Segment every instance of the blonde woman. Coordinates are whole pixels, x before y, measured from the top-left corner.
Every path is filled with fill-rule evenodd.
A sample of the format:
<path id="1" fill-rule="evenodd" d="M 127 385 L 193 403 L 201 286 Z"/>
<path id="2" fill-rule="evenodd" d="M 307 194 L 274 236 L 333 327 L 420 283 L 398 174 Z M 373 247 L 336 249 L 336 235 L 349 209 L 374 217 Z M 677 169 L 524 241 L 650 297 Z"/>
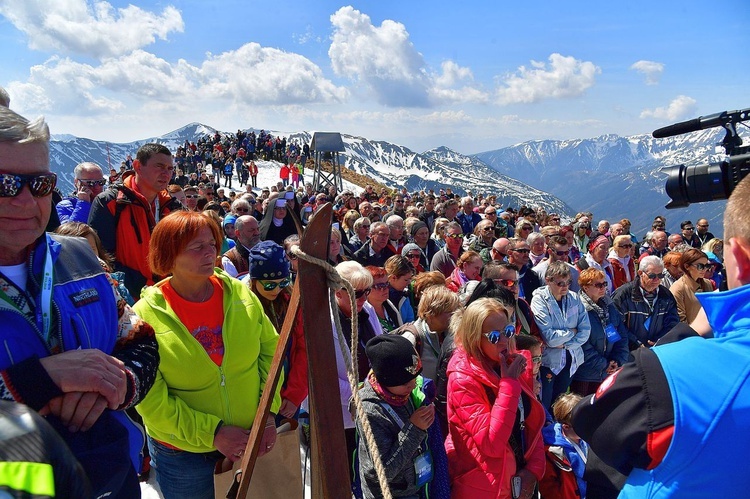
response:
<path id="1" fill-rule="evenodd" d="M 448 365 L 448 390 L 447 409 L 449 434 L 445 443 L 451 479 L 451 497 L 456 499 L 469 498 L 512 498 L 512 476 L 521 476 L 520 497 L 528 499 L 532 496 L 536 483 L 544 476 L 545 460 L 541 430 L 545 419 L 544 410 L 534 396 L 532 379 L 533 365 L 528 351 L 515 352 L 515 327 L 511 319 L 515 304 L 502 302 L 494 298 L 482 298 L 470 304 L 464 312 L 455 335 L 456 349 Z M 525 466 L 518 470 L 515 454 L 523 455 Z M 517 414 L 523 410 L 522 418 Z"/>

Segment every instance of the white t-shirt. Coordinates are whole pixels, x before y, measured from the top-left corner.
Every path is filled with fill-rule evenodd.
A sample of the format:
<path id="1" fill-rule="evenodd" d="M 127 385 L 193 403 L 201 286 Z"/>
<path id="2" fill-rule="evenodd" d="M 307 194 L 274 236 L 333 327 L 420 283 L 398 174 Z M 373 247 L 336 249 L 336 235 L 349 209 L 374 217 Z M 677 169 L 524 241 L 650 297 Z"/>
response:
<path id="1" fill-rule="evenodd" d="M 22 290 L 25 291 L 28 277 L 27 270 L 27 263 L 25 262 L 17 265 L 5 266 L 0 266 L 0 272 L 9 279 Z"/>

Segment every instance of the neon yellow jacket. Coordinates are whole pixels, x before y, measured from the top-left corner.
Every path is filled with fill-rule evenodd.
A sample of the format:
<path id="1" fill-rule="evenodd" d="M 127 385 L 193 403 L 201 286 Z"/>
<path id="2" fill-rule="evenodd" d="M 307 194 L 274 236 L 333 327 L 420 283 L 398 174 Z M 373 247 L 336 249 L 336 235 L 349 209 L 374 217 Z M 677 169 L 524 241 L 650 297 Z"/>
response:
<path id="1" fill-rule="evenodd" d="M 160 289 L 166 280 L 144 290 L 140 299 L 134 307 L 140 317 L 154 328 L 159 347 L 160 363 L 154 385 L 136 408 L 143 418 L 148 436 L 186 451 L 201 453 L 216 450 L 213 444 L 215 431 L 220 422 L 249 429 L 253 421 L 269 371 L 278 340 L 278 334 L 265 314 L 257 297 L 243 284 L 217 268 L 214 273 L 222 282 L 224 297 L 224 313 L 223 336 L 225 352 L 221 366 L 217 366 L 210 358 L 202 346 L 188 331 L 167 303 Z M 281 403 L 279 388 L 284 380 L 280 379 L 274 395 L 271 411 L 277 412 Z"/>

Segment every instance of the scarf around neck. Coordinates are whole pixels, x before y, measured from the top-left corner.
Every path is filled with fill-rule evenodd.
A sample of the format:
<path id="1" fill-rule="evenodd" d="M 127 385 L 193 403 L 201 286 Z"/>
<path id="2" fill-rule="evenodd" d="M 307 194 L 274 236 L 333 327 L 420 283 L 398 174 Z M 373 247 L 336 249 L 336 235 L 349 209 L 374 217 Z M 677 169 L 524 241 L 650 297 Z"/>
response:
<path id="1" fill-rule="evenodd" d="M 402 396 L 393 394 L 384 387 L 381 386 L 372 370 L 369 373 L 367 378 L 377 395 L 390 405 L 400 407 L 405 406 L 408 402 L 411 394 L 404 395 Z"/>
<path id="2" fill-rule="evenodd" d="M 606 296 L 599 300 L 599 302 L 594 302 L 586 293 L 582 291 L 579 295 L 587 311 L 595 311 L 602 323 L 605 328 L 609 322 L 609 317 L 607 297 Z"/>

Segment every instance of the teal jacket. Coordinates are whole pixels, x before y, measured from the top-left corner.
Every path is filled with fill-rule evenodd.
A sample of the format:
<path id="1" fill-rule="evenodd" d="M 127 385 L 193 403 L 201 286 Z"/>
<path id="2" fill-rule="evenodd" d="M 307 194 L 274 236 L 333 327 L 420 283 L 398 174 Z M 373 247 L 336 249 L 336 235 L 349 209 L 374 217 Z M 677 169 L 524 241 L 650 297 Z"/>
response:
<path id="1" fill-rule="evenodd" d="M 148 436 L 189 452 L 203 453 L 215 450 L 214 435 L 220 423 L 249 429 L 254 419 L 278 341 L 278 336 L 257 298 L 246 286 L 219 269 L 215 269 L 215 275 L 222 281 L 224 309 L 223 337 L 225 350 L 222 365 L 218 366 L 212 361 L 202 346 L 188 331 L 167 303 L 160 288 L 166 280 L 143 290 L 140 301 L 133 307 L 142 319 L 154 328 L 159 347 L 161 360 L 154 386 L 136 408 L 143 418 Z M 280 380 L 275 391 L 271 411 L 277 412 L 281 403 L 279 388 L 282 384 Z"/>

